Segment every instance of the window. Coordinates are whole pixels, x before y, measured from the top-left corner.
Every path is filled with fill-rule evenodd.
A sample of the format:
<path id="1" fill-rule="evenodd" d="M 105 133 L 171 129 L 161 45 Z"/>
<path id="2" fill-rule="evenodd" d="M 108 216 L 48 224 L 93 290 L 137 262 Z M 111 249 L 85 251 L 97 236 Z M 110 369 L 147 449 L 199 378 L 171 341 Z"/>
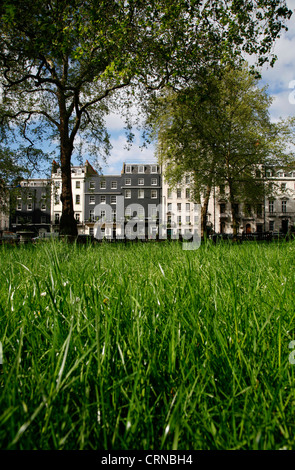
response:
<path id="1" fill-rule="evenodd" d="M 125 216 L 130 217 L 131 215 L 131 207 L 127 207 L 125 211 Z"/>
<path id="2" fill-rule="evenodd" d="M 157 173 L 157 167 L 158 166 L 152 165 L 151 169 L 151 173 Z"/>
<path id="3" fill-rule="evenodd" d="M 80 195 L 76 195 L 76 204 L 80 204 Z"/>
<path id="4" fill-rule="evenodd" d="M 126 165 L 126 173 L 131 173 L 131 165 Z"/>
<path id="5" fill-rule="evenodd" d="M 152 207 L 151 215 L 152 219 L 152 220 L 156 220 L 158 213 L 157 214 L 157 209 L 156 207 Z"/>
<path id="6" fill-rule="evenodd" d="M 46 216 L 41 216 L 41 224 L 45 224 L 46 222 Z"/>
<path id="7" fill-rule="evenodd" d="M 129 190 L 125 190 L 125 197 L 126 199 L 130 199 L 131 197 L 131 190 L 127 189 Z"/>
<path id="8" fill-rule="evenodd" d="M 116 181 L 112 181 L 111 184 L 111 189 L 117 189 L 117 182 Z"/>
<path id="9" fill-rule="evenodd" d="M 131 185 L 131 179 L 130 178 L 126 178 L 125 181 L 125 185 Z"/>
<path id="10" fill-rule="evenodd" d="M 262 217 L 262 212 L 263 208 L 262 204 L 258 204 L 256 209 L 257 217 Z"/>
<path id="11" fill-rule="evenodd" d="M 189 199 L 190 197 L 190 189 L 188 188 L 186 188 L 186 198 Z"/>
<path id="12" fill-rule="evenodd" d="M 274 201 L 269 201 L 269 213 L 273 213 L 274 211 Z"/>
<path id="13" fill-rule="evenodd" d="M 112 220 L 115 220 L 116 218 L 116 209 L 112 209 Z"/>
<path id="14" fill-rule="evenodd" d="M 226 209 L 226 204 L 225 203 L 221 203 L 220 206 L 220 213 L 223 214 L 225 213 Z"/>
<path id="15" fill-rule="evenodd" d="M 76 221 L 79 222 L 80 222 L 80 213 L 76 213 L 75 216 Z"/>
<path id="16" fill-rule="evenodd" d="M 151 181 L 151 185 L 157 185 L 157 178 L 152 178 Z"/>
<path id="17" fill-rule="evenodd" d="M 46 209 L 46 203 L 42 202 L 41 205 L 41 210 L 45 211 Z"/>
<path id="18" fill-rule="evenodd" d="M 138 181 L 138 185 L 144 185 L 144 178 L 139 178 Z"/>
<path id="19" fill-rule="evenodd" d="M 60 195 L 59 194 L 55 194 L 54 198 L 54 202 L 55 204 L 59 204 L 60 202 Z"/>
<path id="20" fill-rule="evenodd" d="M 189 184 L 190 182 L 190 176 L 186 176 L 185 180 L 186 184 Z"/>
<path id="21" fill-rule="evenodd" d="M 18 202 L 17 206 L 17 210 L 20 210 L 18 211 L 22 210 L 22 203 L 20 202 Z"/>
<path id="22" fill-rule="evenodd" d="M 190 203 L 186 203 L 186 211 L 190 211 Z"/>
<path id="23" fill-rule="evenodd" d="M 106 196 L 105 195 L 101 195 L 100 198 L 100 202 L 101 204 L 105 204 L 106 202 Z"/>
<path id="24" fill-rule="evenodd" d="M 100 181 L 100 189 L 106 189 L 106 182 L 107 181 L 104 180 Z"/>
<path id="25" fill-rule="evenodd" d="M 181 224 L 181 216 L 177 216 L 177 220 L 178 224 Z"/>
<path id="26" fill-rule="evenodd" d="M 144 212 L 145 214 L 144 208 L 140 206 L 138 212 L 138 214 L 139 218 L 143 218 L 144 216 Z"/>
<path id="27" fill-rule="evenodd" d="M 90 195 L 89 198 L 89 203 L 91 204 L 95 204 L 95 196 L 94 195 Z"/>
<path id="28" fill-rule="evenodd" d="M 95 189 L 95 182 L 94 181 L 90 181 L 89 184 L 89 189 Z"/>
<path id="29" fill-rule="evenodd" d="M 55 224 L 59 224 L 60 220 L 60 214 L 59 213 L 55 213 Z"/>
<path id="30" fill-rule="evenodd" d="M 144 173 L 144 166 L 143 165 L 139 165 L 138 169 L 138 173 Z"/>
<path id="31" fill-rule="evenodd" d="M 179 188 L 177 188 L 177 198 L 181 198 L 181 189 Z"/>
<path id="32" fill-rule="evenodd" d="M 28 199 L 32 199 L 32 193 L 29 193 L 28 195 Z"/>
<path id="33" fill-rule="evenodd" d="M 172 211 L 172 203 L 168 203 L 167 206 L 167 210 L 168 212 Z"/>
<path id="34" fill-rule="evenodd" d="M 181 211 L 181 203 L 177 203 L 177 211 Z"/>
<path id="35" fill-rule="evenodd" d="M 111 195 L 111 196 L 110 200 L 111 204 L 116 204 L 117 200 L 117 197 L 115 195 Z"/>
<path id="36" fill-rule="evenodd" d="M 80 181 L 76 181 L 76 189 L 79 189 L 80 187 Z"/>
<path id="37" fill-rule="evenodd" d="M 94 210 L 90 210 L 89 213 L 89 219 L 92 223 L 94 220 Z"/>
<path id="38" fill-rule="evenodd" d="M 272 220 L 270 221 L 269 222 L 269 231 L 272 231 L 270 232 L 274 231 L 274 221 Z"/>
<path id="39" fill-rule="evenodd" d="M 281 183 L 281 189 L 282 191 L 286 190 L 286 183 Z"/>
<path id="40" fill-rule="evenodd" d="M 285 213 L 287 212 L 287 201 L 282 201 L 282 212 Z"/>
<path id="41" fill-rule="evenodd" d="M 252 209 L 250 204 L 246 204 L 245 207 L 245 212 L 246 216 L 250 216 L 252 212 Z"/>
<path id="42" fill-rule="evenodd" d="M 186 223 L 189 224 L 190 222 L 190 217 L 188 214 L 186 217 Z"/>
<path id="43" fill-rule="evenodd" d="M 28 203 L 27 208 L 27 210 L 32 210 L 32 203 Z"/>
<path id="44" fill-rule="evenodd" d="M 144 191 L 145 190 L 142 189 L 138 190 L 138 197 L 139 199 L 143 199 L 144 197 Z"/>
<path id="45" fill-rule="evenodd" d="M 89 229 L 89 235 L 92 236 L 94 235 L 94 229 L 95 228 L 91 227 Z"/>
<path id="46" fill-rule="evenodd" d="M 167 192 L 167 196 L 168 198 L 172 198 L 172 189 L 169 188 Z"/>
<path id="47" fill-rule="evenodd" d="M 151 190 L 151 198 L 156 199 L 157 197 L 157 190 Z"/>

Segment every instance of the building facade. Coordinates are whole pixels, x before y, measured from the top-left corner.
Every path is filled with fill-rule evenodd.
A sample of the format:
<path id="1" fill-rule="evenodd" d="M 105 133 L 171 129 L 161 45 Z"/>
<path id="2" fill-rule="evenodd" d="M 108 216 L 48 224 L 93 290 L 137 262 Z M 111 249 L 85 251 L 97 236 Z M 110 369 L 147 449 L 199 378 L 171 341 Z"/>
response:
<path id="1" fill-rule="evenodd" d="M 10 195 L 10 222 L 9 220 L 10 229 L 14 232 L 31 231 L 36 236 L 51 231 L 51 185 L 49 179 L 32 179 L 28 181 L 22 181 L 17 188 L 14 188 Z"/>
<path id="2" fill-rule="evenodd" d="M 77 223 L 78 234 L 94 235 L 99 238 L 118 239 L 126 237 L 130 239 L 136 238 L 145 239 L 191 237 L 200 231 L 200 205 L 195 203 L 193 196 L 193 181 L 191 175 L 186 174 L 173 189 L 163 175 L 162 167 L 158 164 L 142 163 L 124 163 L 120 175 L 100 175 L 86 159 L 86 164 L 72 167 L 72 187 L 74 212 Z M 58 232 L 60 218 L 62 213 L 61 194 L 62 181 L 60 166 L 53 161 L 51 179 L 35 179 L 24 181 L 11 192 L 9 225 L 6 217 L 2 224 L 14 232 L 30 230 L 37 235 L 47 232 Z M 267 197 L 254 207 L 240 202 L 235 205 L 236 216 L 239 234 L 245 233 L 276 232 L 286 234 L 295 227 L 295 172 L 288 172 L 267 170 L 267 177 L 273 185 L 273 195 Z M 226 190 L 214 187 L 209 200 L 207 215 L 207 233 L 231 234 L 233 230 L 231 208 Z"/>

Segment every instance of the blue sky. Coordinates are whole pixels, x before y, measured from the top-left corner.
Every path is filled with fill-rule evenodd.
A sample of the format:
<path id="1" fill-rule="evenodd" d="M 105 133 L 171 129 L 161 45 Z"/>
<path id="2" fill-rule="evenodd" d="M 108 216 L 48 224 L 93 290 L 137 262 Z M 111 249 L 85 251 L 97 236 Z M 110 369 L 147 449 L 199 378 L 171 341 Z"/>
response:
<path id="1" fill-rule="evenodd" d="M 288 23 L 288 31 L 281 34 L 281 38 L 276 41 L 274 48 L 274 53 L 279 57 L 273 68 L 265 65 L 261 71 L 262 77 L 260 85 L 268 85 L 268 92 L 274 99 L 270 111 L 271 119 L 275 121 L 281 118 L 286 118 L 287 116 L 294 115 L 295 109 L 294 99 L 289 99 L 293 90 L 295 97 L 295 0 L 287 0 L 287 6 L 294 11 L 293 15 Z M 126 138 L 123 130 L 124 123 L 120 116 L 112 114 L 107 119 L 107 124 L 111 137 L 112 148 L 111 155 L 108 160 L 108 165 L 102 167 L 104 174 L 120 174 L 123 162 L 138 162 L 142 161 L 151 162 L 155 162 L 154 153 L 154 149 L 152 145 L 142 150 L 141 145 L 140 132 L 134 131 L 135 137 L 134 142 L 129 151 L 125 149 L 126 143 Z M 288 87 L 292 84 L 292 88 Z"/>

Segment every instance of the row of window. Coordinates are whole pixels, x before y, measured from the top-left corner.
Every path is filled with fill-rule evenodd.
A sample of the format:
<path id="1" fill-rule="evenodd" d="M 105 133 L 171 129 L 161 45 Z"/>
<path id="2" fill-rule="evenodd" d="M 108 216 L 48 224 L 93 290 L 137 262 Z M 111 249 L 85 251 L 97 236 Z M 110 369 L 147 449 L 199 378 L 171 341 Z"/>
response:
<path id="1" fill-rule="evenodd" d="M 185 209 L 187 212 L 189 211 L 195 206 L 195 209 L 197 205 L 193 205 L 195 204 L 193 203 L 177 203 L 176 206 L 178 212 L 183 210 L 185 207 Z M 167 206 L 167 211 L 170 212 L 173 210 L 173 205 L 172 203 L 168 203 Z"/>
<path id="2" fill-rule="evenodd" d="M 282 213 L 286 213 L 287 211 L 287 202 L 288 201 L 285 200 L 281 201 L 281 209 Z M 269 213 L 274 213 L 274 201 L 269 201 Z"/>
<path id="3" fill-rule="evenodd" d="M 143 199 L 145 198 L 145 194 L 144 190 L 138 190 L 137 195 L 138 199 Z M 152 199 L 156 199 L 158 196 L 158 191 L 156 190 L 151 190 L 151 191 L 150 195 Z M 89 198 L 89 204 L 95 204 L 96 202 L 96 196 L 94 195 L 90 195 Z M 117 204 L 117 196 L 115 195 L 111 195 L 110 198 L 110 203 L 113 204 Z M 105 204 L 106 202 L 106 195 L 100 195 L 99 198 L 101 204 Z M 131 190 L 125 190 L 125 198 L 130 200 L 131 196 Z M 75 202 L 77 205 L 81 203 L 81 199 L 80 195 L 76 195 L 75 200 Z M 57 196 L 56 201 L 56 203 L 59 203 L 59 200 Z"/>
<path id="4" fill-rule="evenodd" d="M 101 210 L 100 217 L 95 217 L 94 210 L 89 210 L 89 221 L 93 222 L 99 219 L 102 221 L 106 220 L 106 211 Z M 192 219 L 189 215 L 184 216 L 186 217 L 177 216 L 176 220 L 178 224 L 181 224 L 184 220 L 186 224 L 190 224 Z M 145 215 L 144 209 L 140 207 L 138 210 L 137 217 L 140 219 L 144 219 Z M 150 215 L 152 219 L 156 219 L 158 215 L 157 208 L 153 208 Z M 132 216 L 131 208 L 126 207 L 125 214 L 127 218 Z M 58 224 L 60 220 L 60 214 L 56 212 L 55 217 L 55 223 Z M 167 224 L 171 224 L 173 220 L 173 216 L 169 215 L 167 217 Z M 80 222 L 81 213 L 75 213 L 76 222 Z M 116 210 L 113 210 L 111 216 L 111 220 L 116 220 Z M 194 218 L 194 222 L 197 223 L 199 219 L 197 215 Z"/>
<path id="5" fill-rule="evenodd" d="M 145 166 L 143 165 L 139 165 L 137 166 L 138 170 L 138 173 L 145 173 Z M 132 165 L 126 165 L 125 168 L 125 173 L 132 173 Z M 158 167 L 156 165 L 152 165 L 151 168 L 151 173 L 158 173 Z"/>
<path id="6" fill-rule="evenodd" d="M 182 190 L 181 188 L 177 188 L 176 191 L 176 196 L 178 199 L 182 198 Z M 173 197 L 173 190 L 169 188 L 167 192 L 167 197 L 168 199 L 172 199 Z M 185 190 L 185 198 L 189 199 L 190 197 L 190 190 L 191 189 L 187 188 Z"/>
<path id="7" fill-rule="evenodd" d="M 92 180 L 93 181 L 89 181 L 89 189 L 91 190 L 95 189 L 96 185 L 96 182 Z M 140 186 L 144 186 L 145 182 L 144 178 L 138 178 L 137 184 Z M 111 181 L 111 189 L 118 189 L 118 185 L 117 181 Z M 106 189 L 106 181 L 101 179 L 100 184 L 100 189 Z M 151 185 L 156 186 L 158 185 L 158 179 L 156 178 L 151 178 Z M 131 182 L 131 178 L 125 178 L 125 185 L 131 185 L 132 181 Z M 81 187 L 81 181 L 76 181 L 75 184 L 76 189 L 80 189 Z M 60 182 L 56 182 L 55 185 L 56 189 L 60 187 Z"/>
<path id="8" fill-rule="evenodd" d="M 23 217 L 16 217 L 16 224 L 21 224 L 25 222 L 26 223 L 32 223 L 33 221 L 33 220 L 32 216 L 27 216 Z M 49 223 L 49 222 L 46 216 L 41 216 L 40 223 L 42 224 Z M 40 222 L 35 222 L 38 223 Z"/>
<path id="9" fill-rule="evenodd" d="M 281 178 L 285 177 L 286 178 L 291 177 L 295 177 L 295 172 L 289 172 L 291 173 L 280 171 L 275 174 L 274 171 L 270 170 L 267 170 L 266 172 L 266 176 L 269 177 L 276 177 Z"/>
<path id="10" fill-rule="evenodd" d="M 144 178 L 138 178 L 137 183 L 140 186 L 144 186 L 145 182 Z M 132 182 L 131 178 L 125 178 L 125 185 L 127 186 L 131 186 Z M 158 181 L 157 178 L 151 178 L 151 185 L 156 186 L 158 185 Z M 100 180 L 100 189 L 106 189 L 106 181 L 102 180 L 101 182 Z M 117 189 L 118 187 L 117 183 L 116 181 L 112 181 L 111 184 L 111 189 Z M 95 189 L 95 181 L 90 181 L 89 184 L 89 189 Z M 76 184 L 76 188 L 78 188 L 81 186 L 77 186 Z"/>
<path id="11" fill-rule="evenodd" d="M 33 199 L 33 195 L 32 193 L 28 193 L 26 196 L 27 201 L 28 200 L 32 200 Z M 48 198 L 48 194 L 44 192 L 43 194 L 42 192 L 41 199 L 45 200 L 44 199 Z M 20 194 L 17 195 L 17 200 L 19 201 L 23 199 L 23 196 Z"/>
<path id="12" fill-rule="evenodd" d="M 18 211 L 22 211 L 23 210 L 23 206 L 22 203 L 18 202 L 16 208 Z M 26 206 L 26 210 L 31 211 L 33 210 L 33 205 L 32 203 L 28 203 Z M 45 211 L 47 208 L 46 203 L 41 203 L 41 210 Z"/>
<path id="13" fill-rule="evenodd" d="M 269 201 L 268 204 L 268 212 L 270 213 L 274 213 L 275 209 L 274 205 L 275 201 Z M 287 201 L 282 199 L 281 204 L 281 210 L 282 214 L 287 212 Z M 256 208 L 256 210 L 257 216 L 261 216 L 263 211 L 263 207 L 262 204 L 258 204 Z M 252 214 L 252 209 L 251 205 L 247 204 L 245 206 L 245 214 L 250 215 Z M 220 207 L 220 213 L 223 214 L 226 212 L 226 204 L 221 202 Z M 240 212 L 239 211 L 239 205 L 237 204 L 236 203 L 234 208 L 236 213 Z"/>

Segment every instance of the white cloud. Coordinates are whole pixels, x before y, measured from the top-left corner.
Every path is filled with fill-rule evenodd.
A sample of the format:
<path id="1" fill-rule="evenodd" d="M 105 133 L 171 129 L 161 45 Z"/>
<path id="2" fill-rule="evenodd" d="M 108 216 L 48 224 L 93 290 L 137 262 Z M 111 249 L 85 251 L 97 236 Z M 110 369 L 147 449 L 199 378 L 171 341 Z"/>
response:
<path id="1" fill-rule="evenodd" d="M 154 155 L 154 149 L 152 145 L 142 148 L 142 142 L 139 131 L 134 131 L 135 136 L 133 141 L 131 145 L 128 145 L 127 139 L 124 133 L 111 137 L 112 148 L 110 157 L 108 159 L 108 166 L 104 165 L 102 166 L 104 174 L 118 174 L 122 171 L 123 162 L 133 162 L 135 163 L 144 161 L 152 163 L 156 161 Z"/>

